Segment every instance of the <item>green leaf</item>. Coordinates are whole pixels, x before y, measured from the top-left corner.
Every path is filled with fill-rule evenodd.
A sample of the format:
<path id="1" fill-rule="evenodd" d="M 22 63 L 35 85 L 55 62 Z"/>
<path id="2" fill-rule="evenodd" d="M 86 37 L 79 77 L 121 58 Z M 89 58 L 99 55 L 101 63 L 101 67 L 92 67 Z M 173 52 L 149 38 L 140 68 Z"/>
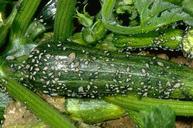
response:
<path id="1" fill-rule="evenodd" d="M 78 32 L 76 33 L 75 33 L 67 39 L 70 41 L 81 45 L 87 45 L 87 41 L 86 43 L 83 39 L 82 32 Z"/>
<path id="2" fill-rule="evenodd" d="M 163 2 L 162 0 L 136 0 L 135 5 L 139 13 L 141 21 L 141 26 L 156 26 L 158 27 L 172 23 L 176 21 L 182 20 L 186 15 L 182 10 L 181 8 L 176 6 L 172 4 L 167 2 Z"/>
<path id="3" fill-rule="evenodd" d="M 86 6 L 84 6 L 84 8 L 83 13 L 79 13 L 77 9 L 76 13 L 78 13 L 76 15 L 78 16 L 76 16 L 78 20 L 80 23 L 81 24 L 85 27 L 92 27 L 90 26 L 94 24 L 93 23 L 94 17 L 89 15 L 88 11 L 87 13 L 86 10 Z"/>
<path id="4" fill-rule="evenodd" d="M 130 109 L 126 109 L 127 113 L 128 113 L 128 117 L 133 120 L 138 127 L 139 128 L 174 128 L 175 126 L 175 117 L 176 117 L 175 113 L 169 106 L 165 105 L 156 105 L 154 106 L 146 107 L 142 109 L 140 109 L 136 111 Z"/>
<path id="5" fill-rule="evenodd" d="M 151 107 L 145 110 L 140 111 L 140 113 L 139 113 L 142 117 L 142 118 L 144 125 L 143 127 L 146 128 L 175 128 L 175 113 L 172 109 L 167 106 L 163 105 L 159 105 L 161 106 Z"/>
<path id="6" fill-rule="evenodd" d="M 101 40 L 106 34 L 107 31 L 105 27 L 104 26 L 104 25 L 100 19 L 98 19 L 92 26 L 84 28 L 82 32 L 82 36 L 86 43 L 87 42 L 89 44 L 93 44 L 97 43 L 97 41 Z"/>
<path id="7" fill-rule="evenodd" d="M 144 33 L 155 30 L 166 25 L 168 25 L 177 21 L 179 21 L 183 20 L 191 25 L 193 25 L 193 18 L 188 14 L 184 12 L 182 8 L 178 6 L 162 0 L 135 0 L 134 5 L 136 8 L 139 14 L 140 18 L 140 25 L 131 27 L 132 26 L 126 27 L 127 26 L 122 26 L 118 24 L 114 21 L 112 19 L 113 8 L 114 8 L 116 0 L 105 0 L 102 2 L 104 2 L 102 6 L 102 13 L 103 23 L 105 24 L 106 28 L 112 31 L 113 32 L 123 34 L 133 34 Z"/>

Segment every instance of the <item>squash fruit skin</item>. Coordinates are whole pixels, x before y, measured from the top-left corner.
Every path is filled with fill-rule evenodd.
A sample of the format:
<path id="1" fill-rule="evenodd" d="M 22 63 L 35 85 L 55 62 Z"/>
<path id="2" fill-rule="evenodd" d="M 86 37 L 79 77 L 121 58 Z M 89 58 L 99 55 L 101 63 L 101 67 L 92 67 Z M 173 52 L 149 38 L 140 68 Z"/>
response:
<path id="1" fill-rule="evenodd" d="M 176 64 L 168 61 L 149 56 L 130 55 L 114 52 L 102 51 L 89 47 L 81 46 L 74 43 L 65 41 L 56 43 L 50 42 L 41 44 L 32 51 L 28 59 L 21 65 L 18 71 L 22 72 L 23 77 L 21 82 L 26 86 L 32 90 L 55 96 L 83 97 L 92 98 L 102 97 L 109 95 L 122 94 L 124 95 L 130 93 L 142 96 L 146 96 L 156 98 L 173 98 L 182 99 L 187 98 L 186 94 L 189 94 L 193 84 L 192 79 L 193 70 L 185 66 Z"/>

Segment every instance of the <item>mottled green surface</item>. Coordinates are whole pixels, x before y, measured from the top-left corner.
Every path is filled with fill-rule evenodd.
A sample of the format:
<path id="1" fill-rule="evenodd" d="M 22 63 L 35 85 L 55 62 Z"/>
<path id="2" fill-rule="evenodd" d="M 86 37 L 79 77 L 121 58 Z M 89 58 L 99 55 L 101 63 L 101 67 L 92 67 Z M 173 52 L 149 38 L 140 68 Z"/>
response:
<path id="1" fill-rule="evenodd" d="M 190 77 L 193 71 L 190 68 L 160 59 L 153 57 L 142 56 L 134 55 L 126 55 L 119 53 L 114 53 L 105 51 L 101 51 L 88 47 L 84 47 L 74 44 L 71 42 L 64 42 L 56 44 L 51 42 L 46 44 L 41 45 L 35 49 L 31 54 L 29 59 L 21 66 L 19 71 L 23 71 L 24 79 L 23 83 L 31 89 L 37 91 L 37 90 L 50 95 L 54 96 L 59 95 L 63 96 L 80 97 L 92 97 L 90 98 L 100 97 L 106 95 L 111 95 L 119 93 L 122 94 L 130 93 L 131 92 L 141 96 L 146 96 L 160 98 L 176 98 L 180 99 L 186 97 L 184 90 L 191 90 L 192 86 L 192 77 Z"/>

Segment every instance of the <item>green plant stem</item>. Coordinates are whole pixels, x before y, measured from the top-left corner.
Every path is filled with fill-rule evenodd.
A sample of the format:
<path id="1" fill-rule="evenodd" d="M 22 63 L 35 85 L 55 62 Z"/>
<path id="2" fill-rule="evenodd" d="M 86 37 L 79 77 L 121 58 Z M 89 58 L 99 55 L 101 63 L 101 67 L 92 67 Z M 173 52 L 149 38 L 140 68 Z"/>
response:
<path id="1" fill-rule="evenodd" d="M 173 110 L 176 112 L 176 115 L 181 116 L 193 116 L 193 102 L 189 101 L 181 101 L 168 99 L 162 99 L 148 98 L 146 97 L 140 98 L 136 96 L 132 95 L 129 95 L 125 96 L 118 96 L 106 97 L 105 100 L 111 103 L 113 103 L 122 107 L 128 109 L 135 111 L 140 111 L 141 109 L 145 109 L 151 106 L 162 105 L 167 105 Z"/>
<path id="2" fill-rule="evenodd" d="M 32 92 L 14 80 L 9 77 L 11 72 L 10 72 L 8 74 L 7 69 L 6 66 L 3 65 L 3 62 L 1 62 L 0 69 L 0 76 L 1 80 L 3 79 L 7 82 L 4 85 L 6 88 L 8 92 L 13 98 L 18 100 L 22 102 L 35 114 L 41 119 L 54 128 L 75 128 L 75 127 L 68 118 L 64 115 L 60 114 L 57 110 L 52 107 L 46 102 L 37 95 Z"/>
<path id="3" fill-rule="evenodd" d="M 157 32 L 144 34 L 140 34 L 131 36 L 117 35 L 114 36 L 113 42 L 115 46 L 119 48 L 120 47 L 131 48 L 129 49 L 136 48 L 149 48 L 147 47 L 153 48 L 157 48 L 161 47 L 162 49 L 179 50 L 181 49 L 182 42 L 183 36 L 183 31 L 179 29 L 168 29 L 165 31 L 163 31 L 163 34 L 161 34 Z"/>
<path id="4" fill-rule="evenodd" d="M 37 9 L 41 1 L 42 0 L 22 0 L 21 3 L 21 7 L 20 5 L 19 11 L 16 16 L 16 17 L 12 26 L 12 32 L 11 34 L 12 38 L 18 38 L 22 36 L 24 36 L 25 33 L 31 20 Z"/>
<path id="5" fill-rule="evenodd" d="M 18 56 L 23 55 L 28 52 L 26 51 L 31 51 L 31 47 L 33 48 L 35 44 L 32 44 L 33 42 L 27 34 L 26 36 L 26 32 L 28 27 L 31 22 L 31 20 L 37 9 L 41 1 L 42 0 L 20 0 L 20 2 L 21 2 L 19 7 L 18 12 L 13 22 L 11 32 L 9 38 L 9 43 L 6 48 L 3 54 L 6 55 L 13 55 Z"/>
<path id="6" fill-rule="evenodd" d="M 63 41 L 67 39 L 72 33 L 73 21 L 74 11 L 75 13 L 76 0 L 58 0 L 57 7 L 56 15 L 54 25 L 54 40 L 59 41 L 57 40 L 62 41 Z"/>
<path id="7" fill-rule="evenodd" d="M 102 17 L 104 21 L 109 21 L 112 16 L 113 9 L 115 5 L 116 1 L 117 0 L 104 0 L 102 6 Z"/>

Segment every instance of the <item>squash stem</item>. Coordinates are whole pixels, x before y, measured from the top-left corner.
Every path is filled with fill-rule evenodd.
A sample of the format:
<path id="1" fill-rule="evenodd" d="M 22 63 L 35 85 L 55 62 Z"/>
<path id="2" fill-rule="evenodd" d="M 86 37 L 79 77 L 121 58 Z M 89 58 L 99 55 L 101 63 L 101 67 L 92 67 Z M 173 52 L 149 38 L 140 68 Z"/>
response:
<path id="1" fill-rule="evenodd" d="M 37 9 L 41 1 L 39 0 L 21 0 L 21 5 L 14 21 L 12 27 L 11 37 L 14 42 L 15 37 L 16 38 L 18 38 L 24 36 L 25 33 L 27 29 L 29 24 L 30 24 L 31 20 Z"/>
<path id="2" fill-rule="evenodd" d="M 56 15 L 54 23 L 54 40 L 59 41 L 63 41 L 67 39 L 72 33 L 73 21 L 73 16 L 75 11 L 76 1 L 77 0 L 58 0 L 57 7 Z"/>
<path id="3" fill-rule="evenodd" d="M 11 27 L 11 31 L 9 37 L 9 43 L 6 48 L 4 52 L 3 51 L 3 55 L 12 55 L 21 52 L 22 55 L 25 54 L 26 50 L 30 48 L 30 47 L 34 47 L 35 44 L 31 44 L 33 43 L 31 37 L 30 39 L 30 35 L 26 35 L 26 32 L 28 27 L 31 22 L 31 20 L 37 9 L 41 1 L 42 0 L 21 0 L 18 2 L 20 2 L 17 8 L 18 8 L 18 11 Z M 21 55 L 17 55 L 15 56 L 19 56 Z M 29 44 L 31 45 L 28 45 Z"/>
<path id="4" fill-rule="evenodd" d="M 108 102 L 113 103 L 127 109 L 135 111 L 139 111 L 143 109 L 149 108 L 151 106 L 163 105 L 167 105 L 173 110 L 176 112 L 176 115 L 181 116 L 193 116 L 193 102 L 189 101 L 183 101 L 167 99 L 160 99 L 144 97 L 140 98 L 136 96 L 132 95 L 129 95 L 125 96 L 119 96 L 105 97 L 105 100 Z"/>

